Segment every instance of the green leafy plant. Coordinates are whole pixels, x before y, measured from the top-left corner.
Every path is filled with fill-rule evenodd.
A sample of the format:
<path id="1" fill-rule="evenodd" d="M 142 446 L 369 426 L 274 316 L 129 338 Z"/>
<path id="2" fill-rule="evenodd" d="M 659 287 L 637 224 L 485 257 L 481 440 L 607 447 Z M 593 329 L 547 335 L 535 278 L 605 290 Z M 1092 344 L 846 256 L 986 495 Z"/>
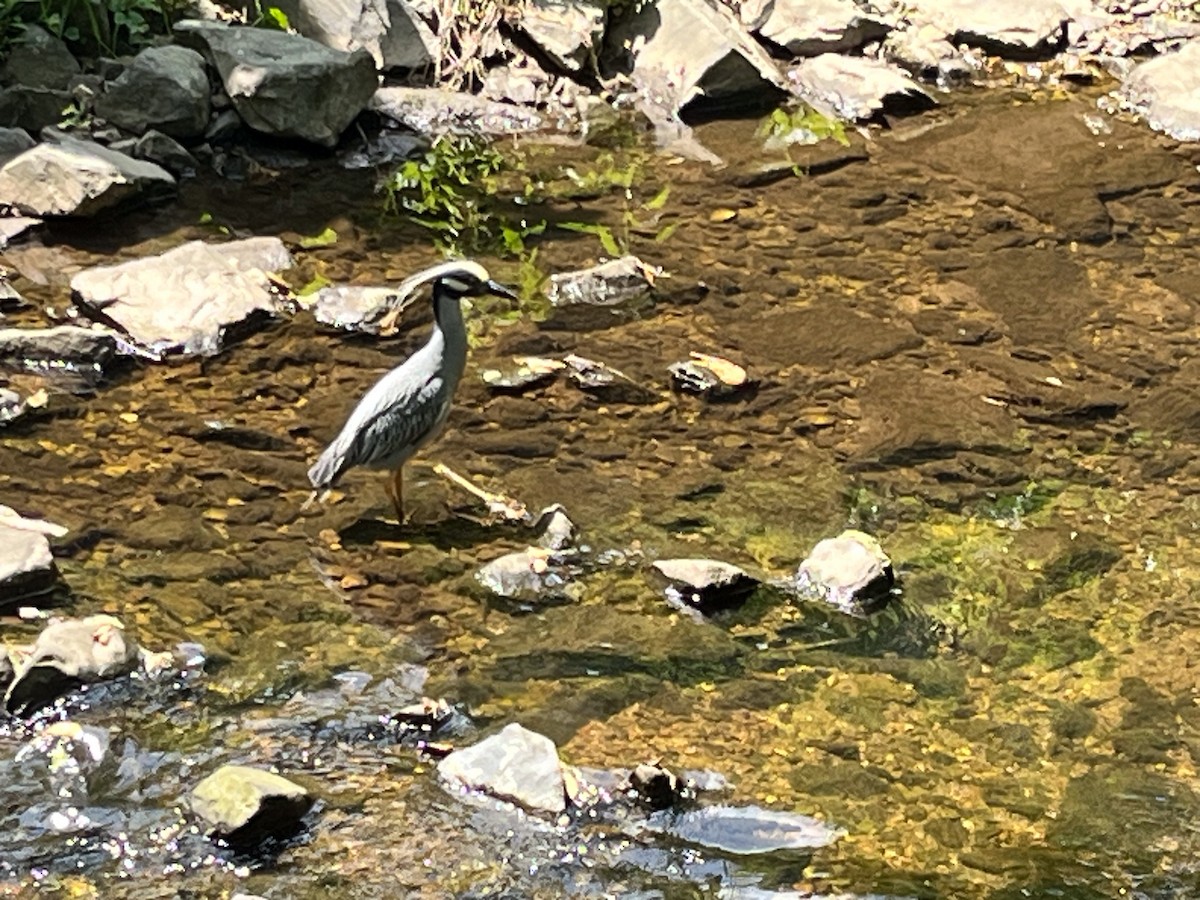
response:
<path id="1" fill-rule="evenodd" d="M 664 187 L 650 200 L 634 205 L 632 189 L 625 190 L 625 203 L 619 223 L 616 228 L 600 223 L 568 222 L 558 223 L 558 227 L 568 231 L 593 235 L 598 239 L 605 254 L 611 257 L 618 257 L 629 253 L 635 235 L 642 234 L 657 243 L 661 243 L 669 239 L 678 227 L 678 222 L 661 223 L 662 211 L 670 195 L 670 185 Z"/>
<path id="2" fill-rule="evenodd" d="M 508 218 L 499 211 L 497 197 L 503 186 L 503 176 L 513 166 L 488 140 L 476 135 L 448 134 L 440 136 L 422 156 L 406 161 L 383 185 L 386 212 L 399 215 L 434 233 L 435 243 L 446 253 L 492 252 L 517 257 L 525 252 L 527 238 L 543 233 L 546 223 Z"/>
<path id="3" fill-rule="evenodd" d="M 254 0 L 253 7 L 255 14 L 253 18 L 248 17 L 252 26 L 285 31 L 290 30 L 290 21 L 286 13 L 277 6 L 267 5 L 260 0 Z"/>
<path id="4" fill-rule="evenodd" d="M 767 142 L 786 146 L 793 144 L 813 144 L 830 138 L 843 146 L 849 146 L 844 123 L 839 120 L 825 115 L 805 105 L 793 108 L 781 107 L 776 109 L 760 123 L 756 134 Z"/>
<path id="5" fill-rule="evenodd" d="M 186 0 L 0 0 L 0 53 L 19 41 L 29 26 L 39 26 L 68 44 L 75 53 L 117 55 L 127 52 L 134 52 L 150 44 L 155 36 L 169 33 L 172 23 L 183 11 Z"/>

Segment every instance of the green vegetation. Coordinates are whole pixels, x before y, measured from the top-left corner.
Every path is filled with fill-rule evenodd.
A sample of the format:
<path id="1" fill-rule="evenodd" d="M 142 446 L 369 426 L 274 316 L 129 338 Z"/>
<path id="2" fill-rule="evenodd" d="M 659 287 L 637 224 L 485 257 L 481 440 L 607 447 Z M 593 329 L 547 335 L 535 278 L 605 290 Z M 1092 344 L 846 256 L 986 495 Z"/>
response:
<path id="1" fill-rule="evenodd" d="M 86 55 L 98 53 L 112 55 L 135 51 L 149 44 L 155 35 L 168 33 L 175 18 L 182 14 L 185 4 L 184 0 L 0 0 L 0 52 L 21 41 L 25 28 L 37 24 L 65 42 L 74 52 Z"/>
<path id="2" fill-rule="evenodd" d="M 786 145 L 797 144 L 814 144 L 829 138 L 844 146 L 849 145 L 844 123 L 839 120 L 829 117 L 805 105 L 798 107 L 779 107 L 764 119 L 757 130 L 757 136 L 768 142 Z"/>

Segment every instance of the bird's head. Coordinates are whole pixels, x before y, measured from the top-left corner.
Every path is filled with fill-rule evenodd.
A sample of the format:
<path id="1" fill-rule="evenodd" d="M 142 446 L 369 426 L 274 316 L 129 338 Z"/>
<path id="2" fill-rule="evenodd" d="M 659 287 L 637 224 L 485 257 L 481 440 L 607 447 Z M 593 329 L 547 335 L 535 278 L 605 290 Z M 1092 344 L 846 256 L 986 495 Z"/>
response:
<path id="1" fill-rule="evenodd" d="M 490 294 L 511 299 L 518 299 L 517 295 L 512 289 L 493 280 L 483 266 L 472 261 L 463 260 L 446 263 L 431 272 L 435 288 L 439 286 L 445 292 L 456 298 L 480 296 Z"/>

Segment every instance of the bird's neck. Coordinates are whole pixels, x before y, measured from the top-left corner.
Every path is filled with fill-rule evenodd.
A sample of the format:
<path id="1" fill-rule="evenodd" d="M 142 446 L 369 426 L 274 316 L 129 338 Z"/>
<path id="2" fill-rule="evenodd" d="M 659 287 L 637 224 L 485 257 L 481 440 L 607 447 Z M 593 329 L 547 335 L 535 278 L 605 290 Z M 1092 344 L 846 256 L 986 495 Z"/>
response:
<path id="1" fill-rule="evenodd" d="M 461 307 L 461 300 L 456 294 L 434 287 L 434 304 L 435 326 L 431 340 L 436 341 L 440 338 L 444 345 L 444 352 L 447 358 L 465 358 L 467 343 L 467 335 Z"/>

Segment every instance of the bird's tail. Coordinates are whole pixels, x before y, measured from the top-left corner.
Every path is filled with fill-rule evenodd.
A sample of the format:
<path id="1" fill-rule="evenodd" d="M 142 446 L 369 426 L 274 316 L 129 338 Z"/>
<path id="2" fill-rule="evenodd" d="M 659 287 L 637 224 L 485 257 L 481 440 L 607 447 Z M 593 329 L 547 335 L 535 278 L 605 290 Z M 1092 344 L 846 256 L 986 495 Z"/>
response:
<path id="1" fill-rule="evenodd" d="M 343 471 L 343 465 L 345 456 L 338 442 L 334 441 L 322 454 L 319 458 L 309 469 L 307 474 L 313 489 L 319 492 L 334 486 Z"/>

